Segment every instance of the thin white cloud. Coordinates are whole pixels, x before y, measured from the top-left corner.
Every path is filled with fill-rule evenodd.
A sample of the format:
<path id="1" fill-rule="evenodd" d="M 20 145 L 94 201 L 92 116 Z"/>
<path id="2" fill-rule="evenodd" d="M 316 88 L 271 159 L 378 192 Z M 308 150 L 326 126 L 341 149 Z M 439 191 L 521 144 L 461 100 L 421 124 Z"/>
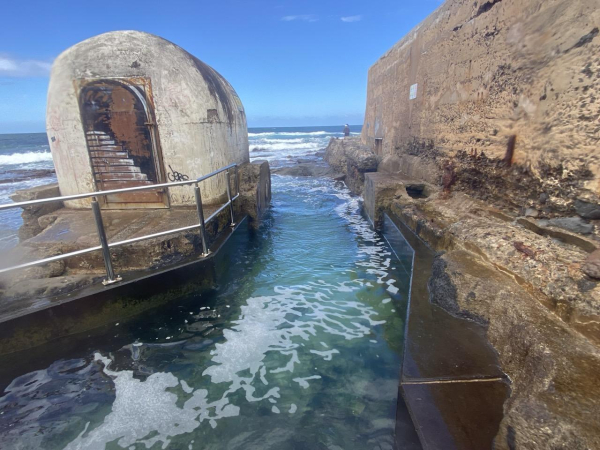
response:
<path id="1" fill-rule="evenodd" d="M 51 62 L 36 60 L 21 60 L 0 54 L 0 76 L 11 77 L 27 77 L 46 76 L 49 74 L 52 63 Z"/>
<path id="2" fill-rule="evenodd" d="M 315 22 L 319 20 L 318 16 L 310 14 L 308 14 L 303 15 L 290 15 L 282 17 L 281 21 L 288 21 L 286 22 L 294 21 L 298 21 Z"/>
<path id="3" fill-rule="evenodd" d="M 341 17 L 341 21 L 348 23 L 357 22 L 361 20 L 362 19 L 362 15 L 355 15 L 353 16 L 349 16 Z"/>

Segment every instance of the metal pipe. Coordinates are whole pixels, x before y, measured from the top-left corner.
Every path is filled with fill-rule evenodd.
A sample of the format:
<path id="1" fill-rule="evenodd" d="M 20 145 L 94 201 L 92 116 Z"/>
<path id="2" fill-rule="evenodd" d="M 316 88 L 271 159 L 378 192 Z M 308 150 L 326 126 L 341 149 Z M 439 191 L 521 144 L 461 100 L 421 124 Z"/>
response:
<path id="1" fill-rule="evenodd" d="M 156 233 L 139 237 L 129 239 L 117 242 L 110 243 L 108 244 L 109 248 L 119 247 L 120 246 L 134 243 L 149 239 L 155 238 L 184 231 L 194 230 L 200 226 L 196 224 L 197 225 L 188 226 Z"/>
<path id="2" fill-rule="evenodd" d="M 103 249 L 101 246 L 97 246 L 64 254 L 54 256 L 35 261 L 14 266 L 2 269 L 0 269 L 0 274 L 8 272 L 14 270 L 27 268 L 64 259 L 71 257 L 80 255 Z"/>
<path id="3" fill-rule="evenodd" d="M 239 190 L 239 180 L 238 171 L 238 167 L 236 164 L 234 168 L 234 172 L 236 187 L 236 199 L 238 195 L 239 196 L 240 191 Z"/>
<path id="4" fill-rule="evenodd" d="M 197 183 L 194 188 L 197 209 L 199 221 L 200 229 L 200 235 L 202 244 L 203 252 L 202 256 L 207 256 L 209 252 L 207 244 L 205 225 L 204 215 L 200 189 Z"/>
<path id="5" fill-rule="evenodd" d="M 102 281 L 105 286 L 122 280 L 120 276 L 115 276 L 108 243 L 106 236 L 102 218 L 99 204 L 95 196 L 91 203 L 92 210 L 93 212 L 101 247 L 107 275 L 107 279 Z"/>
<path id="6" fill-rule="evenodd" d="M 232 164 L 194 180 L 156 184 L 151 185 L 117 189 L 87 193 L 33 200 L 22 202 L 12 203 L 0 205 L 0 211 L 7 209 L 34 205 L 53 202 L 56 201 L 67 201 L 86 198 L 110 195 L 122 193 L 156 189 L 195 184 L 237 166 L 237 164 Z"/>
<path id="7" fill-rule="evenodd" d="M 238 167 L 236 163 L 234 163 L 217 170 L 218 171 L 211 172 L 211 173 L 196 179 L 197 183 L 205 180 L 224 171 L 228 171 L 230 169 L 234 167 Z"/>
<path id="8" fill-rule="evenodd" d="M 231 221 L 230 226 L 233 227 L 235 226 L 234 217 L 233 203 L 231 193 L 230 181 L 231 182 L 230 176 L 230 172 L 231 171 L 227 170 L 226 175 L 226 183 L 228 202 L 230 209 Z"/>
<path id="9" fill-rule="evenodd" d="M 209 223 L 211 221 L 221 212 L 229 206 L 230 202 L 229 201 L 224 204 L 218 209 L 209 216 L 208 219 L 206 219 L 205 223 Z M 236 200 L 239 196 L 239 194 L 232 199 L 232 201 Z"/>

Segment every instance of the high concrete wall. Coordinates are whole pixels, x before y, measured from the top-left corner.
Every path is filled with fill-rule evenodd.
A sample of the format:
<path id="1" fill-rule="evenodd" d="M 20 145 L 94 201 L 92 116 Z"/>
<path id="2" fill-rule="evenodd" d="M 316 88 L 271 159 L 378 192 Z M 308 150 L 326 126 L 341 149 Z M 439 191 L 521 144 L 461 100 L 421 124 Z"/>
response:
<path id="1" fill-rule="evenodd" d="M 361 139 L 386 159 L 402 160 L 390 165 L 408 170 L 405 175 L 422 177 L 422 168 L 426 168 L 428 181 L 440 183 L 443 165 L 452 158 L 459 182 L 476 192 L 485 192 L 487 198 L 508 199 L 512 206 L 537 206 L 549 213 L 574 213 L 575 198 L 598 204 L 600 164 L 600 9 L 598 0 L 448 0 L 400 41 L 370 68 L 365 122 Z M 501 171 L 499 162 L 505 158 L 512 138 L 515 142 L 512 171 Z M 409 99 L 412 85 L 416 85 L 416 98 Z"/>
<path id="2" fill-rule="evenodd" d="M 119 31 L 96 36 L 71 47 L 59 56 L 53 65 L 48 93 L 47 130 L 61 193 L 65 195 L 96 191 L 79 106 L 79 84 L 81 80 L 139 77 L 149 79 L 150 83 L 163 167 L 168 173 L 169 167 L 192 178 L 198 177 L 232 163 L 243 163 L 249 161 L 248 137 L 245 113 L 239 98 L 229 83 L 215 71 L 176 45 L 157 36 L 135 31 Z M 225 178 L 221 176 L 202 182 L 203 201 L 216 202 L 225 192 Z M 170 191 L 170 205 L 194 204 L 193 190 L 173 187 Z M 84 207 L 89 204 L 85 201 L 70 202 L 69 206 Z M 160 181 L 168 182 L 164 172 Z"/>

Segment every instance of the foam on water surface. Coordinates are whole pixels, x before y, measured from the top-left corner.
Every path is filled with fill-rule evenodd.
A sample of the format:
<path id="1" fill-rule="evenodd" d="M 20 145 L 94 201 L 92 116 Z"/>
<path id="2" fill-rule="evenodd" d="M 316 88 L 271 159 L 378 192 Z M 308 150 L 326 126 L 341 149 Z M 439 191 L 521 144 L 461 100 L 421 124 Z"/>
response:
<path id="1" fill-rule="evenodd" d="M 408 279 L 392 268 L 395 259 L 387 245 L 360 214 L 360 200 L 331 180 L 274 176 L 273 181 L 273 210 L 253 240 L 235 235 L 229 245 L 234 246 L 228 271 L 217 292 L 209 299 L 193 296 L 170 305 L 163 313 L 153 312 L 132 321 L 119 321 L 119 335 L 130 336 L 129 343 L 115 348 L 108 342 L 98 341 L 94 352 L 80 357 L 64 369 L 54 367 L 25 374 L 14 380 L 0 400 L 0 444 L 24 443 L 23 448 L 101 449 L 106 448 L 224 448 L 263 448 L 267 449 L 308 448 L 386 448 L 392 441 Z M 86 410 L 74 411 L 71 404 L 87 404 Z M 392 424 L 381 429 L 380 423 Z"/>

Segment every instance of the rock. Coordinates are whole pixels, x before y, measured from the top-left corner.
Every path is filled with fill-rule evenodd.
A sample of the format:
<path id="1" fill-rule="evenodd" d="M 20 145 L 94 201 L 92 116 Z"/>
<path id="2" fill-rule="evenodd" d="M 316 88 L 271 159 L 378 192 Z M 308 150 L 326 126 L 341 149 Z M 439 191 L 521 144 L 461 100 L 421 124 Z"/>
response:
<path id="1" fill-rule="evenodd" d="M 219 316 L 216 310 L 212 309 L 207 309 L 209 310 L 203 310 L 201 311 L 197 314 L 193 316 L 195 319 L 200 320 L 210 320 L 217 319 Z"/>
<path id="2" fill-rule="evenodd" d="M 574 204 L 575 209 L 577 214 L 585 219 L 592 220 L 600 220 L 600 205 L 593 203 L 577 199 Z"/>
<path id="3" fill-rule="evenodd" d="M 585 261 L 582 267 L 582 271 L 587 275 L 592 278 L 596 279 L 600 279 L 600 248 L 589 255 Z"/>
<path id="4" fill-rule="evenodd" d="M 19 240 L 23 241 L 35 236 L 44 230 L 46 227 L 39 223 L 38 219 L 43 216 L 51 213 L 63 207 L 63 202 L 55 202 L 29 206 L 24 207 L 22 215 L 23 220 L 23 224 L 19 230 Z M 39 186 L 23 190 L 19 190 L 10 196 L 14 202 L 23 202 L 60 196 L 60 191 L 57 183 L 47 185 Z"/>
<path id="5" fill-rule="evenodd" d="M 441 307 L 454 316 L 468 319 L 480 324 L 485 325 L 486 321 L 476 314 L 471 313 L 469 310 L 461 308 L 457 299 L 457 289 L 447 271 L 447 261 L 438 255 L 434 260 L 432 267 L 432 275 L 428 282 L 429 298 L 430 302 Z"/>
<path id="6" fill-rule="evenodd" d="M 551 226 L 564 229 L 571 232 L 575 233 L 584 234 L 591 234 L 594 228 L 593 225 L 586 222 L 579 217 L 566 217 L 562 218 L 555 218 L 538 222 L 543 226 Z"/>
<path id="7" fill-rule="evenodd" d="M 370 173 L 365 175 L 364 192 L 364 210 L 372 221 L 374 228 L 379 229 L 383 222 L 383 211 L 389 208 L 392 201 L 397 197 L 407 193 L 402 181 L 398 176 L 380 172 Z"/>
<path id="8" fill-rule="evenodd" d="M 356 194 L 362 194 L 364 185 L 365 173 L 377 171 L 379 162 L 376 155 L 369 147 L 362 144 L 359 138 L 352 138 L 340 139 L 332 138 L 325 151 L 325 159 L 333 169 L 346 175 L 346 184 L 351 191 Z"/>
<path id="9" fill-rule="evenodd" d="M 281 175 L 304 177 L 331 177 L 337 180 L 341 177 L 343 180 L 344 174 L 337 173 L 334 169 L 312 162 L 308 163 L 304 162 L 305 163 L 300 163 L 295 166 L 276 168 L 271 171 L 276 174 Z"/>
<path id="10" fill-rule="evenodd" d="M 541 193 L 539 197 L 539 201 L 541 204 L 545 204 L 549 199 L 549 195 L 544 192 L 542 193 Z"/>
<path id="11" fill-rule="evenodd" d="M 271 183 L 269 163 L 266 161 L 255 161 L 240 166 L 239 171 L 239 185 L 241 205 L 242 212 L 249 215 L 251 224 L 256 227 L 260 222 L 261 217 L 268 208 L 271 200 Z"/>
<path id="12" fill-rule="evenodd" d="M 525 217 L 531 217 L 536 218 L 539 216 L 539 212 L 536 209 L 532 208 L 526 208 L 525 213 L 524 212 Z"/>
<path id="13" fill-rule="evenodd" d="M 585 276 L 577 263 L 589 256 L 588 252 L 527 228 L 511 220 L 499 219 L 486 204 L 458 192 L 446 201 L 434 195 L 423 201 L 393 200 L 390 210 L 435 250 L 444 253 L 436 258 L 429 286 L 430 301 L 456 316 L 473 318 L 488 323 L 487 336 L 498 352 L 502 369 L 511 379 L 511 397 L 504 405 L 504 416 L 494 448 L 503 450 L 549 448 L 600 448 L 600 426 L 595 418 L 600 412 L 600 389 L 596 380 L 600 365 L 600 329 L 597 325 L 597 318 L 600 314 L 600 283 Z M 534 259 L 515 248 L 515 242 L 521 242 L 537 254 Z M 600 264 L 593 268 L 600 272 Z"/>

